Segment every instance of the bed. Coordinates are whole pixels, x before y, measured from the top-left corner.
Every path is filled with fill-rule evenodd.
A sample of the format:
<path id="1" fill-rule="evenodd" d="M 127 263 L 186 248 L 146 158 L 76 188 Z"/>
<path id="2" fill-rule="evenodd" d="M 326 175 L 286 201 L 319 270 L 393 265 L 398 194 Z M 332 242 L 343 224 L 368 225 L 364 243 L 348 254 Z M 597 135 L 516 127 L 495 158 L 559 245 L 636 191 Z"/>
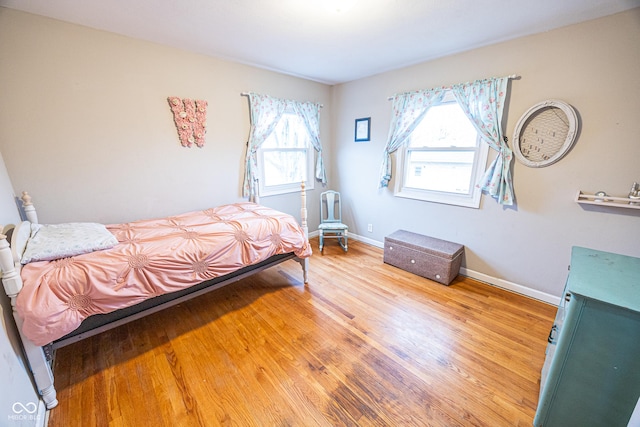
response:
<path id="1" fill-rule="evenodd" d="M 38 224 L 36 211 L 27 193 L 23 193 L 22 202 L 26 220 L 15 226 L 5 227 L 0 236 L 0 264 L 4 289 L 11 301 L 15 320 L 36 385 L 48 410 L 58 405 L 51 364 L 52 352 L 56 349 L 206 293 L 288 260 L 297 260 L 302 266 L 303 282 L 307 283 L 308 262 L 311 252 L 308 236 L 305 187 L 303 182 L 301 194 L 301 224 L 289 215 L 256 203 L 242 202 L 168 217 L 108 225 L 90 223 Z"/>

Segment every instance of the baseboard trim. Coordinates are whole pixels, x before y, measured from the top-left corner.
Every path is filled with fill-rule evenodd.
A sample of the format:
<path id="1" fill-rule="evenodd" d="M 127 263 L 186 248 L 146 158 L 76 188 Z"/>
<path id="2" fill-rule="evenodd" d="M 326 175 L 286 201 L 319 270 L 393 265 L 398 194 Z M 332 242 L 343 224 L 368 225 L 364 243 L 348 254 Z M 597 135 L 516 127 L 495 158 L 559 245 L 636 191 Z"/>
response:
<path id="1" fill-rule="evenodd" d="M 550 304 L 558 306 L 560 302 L 560 297 L 546 293 L 521 285 L 502 279 L 491 276 L 472 270 L 462 267 L 460 270 L 460 274 L 496 287 L 500 288 Z"/>
<path id="2" fill-rule="evenodd" d="M 351 233 L 348 234 L 349 238 L 355 240 L 380 248 L 384 249 L 384 243 L 382 242 L 371 239 L 358 235 Z"/>
<path id="3" fill-rule="evenodd" d="M 559 305 L 560 301 L 560 297 L 543 292 L 512 282 L 462 267 L 460 270 L 460 274 L 493 286 L 553 305 Z M 355 240 L 380 248 L 384 248 L 384 243 L 349 232 L 349 238 Z M 310 237 L 314 234 L 310 232 Z M 315 234 L 317 237 L 317 230 Z"/>

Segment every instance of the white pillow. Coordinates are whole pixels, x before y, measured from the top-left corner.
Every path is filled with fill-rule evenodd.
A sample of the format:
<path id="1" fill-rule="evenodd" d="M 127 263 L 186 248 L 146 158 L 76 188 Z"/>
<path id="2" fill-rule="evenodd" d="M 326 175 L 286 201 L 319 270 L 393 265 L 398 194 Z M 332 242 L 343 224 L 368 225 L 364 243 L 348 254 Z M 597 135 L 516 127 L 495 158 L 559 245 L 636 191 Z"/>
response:
<path id="1" fill-rule="evenodd" d="M 118 243 L 117 239 L 108 231 L 104 225 L 96 223 L 70 223 L 47 225 L 31 223 L 31 234 L 24 253 L 21 259 L 21 264 L 37 261 L 48 261 L 88 253 L 98 250 L 109 249 Z"/>

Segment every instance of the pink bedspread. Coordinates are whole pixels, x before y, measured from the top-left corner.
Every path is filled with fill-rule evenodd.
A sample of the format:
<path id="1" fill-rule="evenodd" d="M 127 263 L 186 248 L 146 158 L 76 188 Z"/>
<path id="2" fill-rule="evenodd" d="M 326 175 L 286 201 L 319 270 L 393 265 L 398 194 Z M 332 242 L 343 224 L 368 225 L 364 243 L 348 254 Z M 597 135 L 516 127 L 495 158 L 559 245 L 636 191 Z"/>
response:
<path id="1" fill-rule="evenodd" d="M 292 252 L 302 259 L 311 255 L 311 249 L 305 234 L 292 216 L 254 203 L 238 203 L 161 219 L 140 221 L 106 226 L 120 242 L 112 249 L 51 261 L 34 262 L 23 266 L 21 274 L 25 286 L 17 297 L 17 310 L 23 321 L 23 332 L 35 345 L 44 345 L 57 339 L 76 329 L 85 318 L 93 314 L 109 312 L 138 303 L 148 298 L 178 290 L 259 262 L 273 255 Z"/>

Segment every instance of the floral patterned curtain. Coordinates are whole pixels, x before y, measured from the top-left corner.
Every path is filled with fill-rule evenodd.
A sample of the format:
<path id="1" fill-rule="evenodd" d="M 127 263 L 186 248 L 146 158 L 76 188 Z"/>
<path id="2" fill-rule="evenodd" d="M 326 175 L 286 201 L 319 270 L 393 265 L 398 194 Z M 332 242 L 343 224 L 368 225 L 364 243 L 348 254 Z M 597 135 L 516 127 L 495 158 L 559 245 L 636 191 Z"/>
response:
<path id="1" fill-rule="evenodd" d="M 437 88 L 394 95 L 392 107 L 392 116 L 388 140 L 384 150 L 380 176 L 379 188 L 387 187 L 392 176 L 391 163 L 391 159 L 390 154 L 396 151 L 406 143 L 411 133 L 417 126 L 431 106 L 441 101 L 446 91 L 441 88 Z"/>
<path id="2" fill-rule="evenodd" d="M 313 148 L 318 152 L 315 171 L 315 178 L 323 184 L 326 184 L 326 174 L 322 157 L 322 147 L 320 139 L 319 116 L 319 104 L 300 102 L 275 98 L 265 95 L 249 93 L 250 113 L 251 125 L 245 164 L 245 172 L 243 190 L 243 197 L 247 197 L 251 201 L 255 201 L 257 193 L 257 152 L 260 146 L 271 134 L 287 108 L 292 108 L 302 119 L 308 131 Z"/>
<path id="3" fill-rule="evenodd" d="M 514 204 L 513 196 L 513 187 L 510 168 L 513 155 L 503 135 L 502 124 L 503 111 L 509 77 L 476 80 L 475 82 L 454 85 L 451 89 L 457 101 L 478 132 L 481 138 L 499 154 L 486 171 L 483 177 L 476 185 L 496 199 L 499 204 L 510 205 Z"/>
<path id="4" fill-rule="evenodd" d="M 260 146 L 273 131 L 276 125 L 282 116 L 287 106 L 287 102 L 279 99 L 264 95 L 249 93 L 250 115 L 250 120 L 251 124 L 249 138 L 247 146 L 243 192 L 243 197 L 247 197 L 249 201 L 255 201 L 257 192 L 257 151 Z"/>
<path id="5" fill-rule="evenodd" d="M 318 152 L 317 156 L 315 170 L 315 179 L 325 185 L 327 181 L 325 169 L 322 156 L 322 147 L 319 134 L 320 130 L 319 123 L 319 113 L 320 105 L 313 103 L 304 103 L 294 102 L 294 107 L 296 111 L 302 119 L 309 133 L 313 147 Z"/>

